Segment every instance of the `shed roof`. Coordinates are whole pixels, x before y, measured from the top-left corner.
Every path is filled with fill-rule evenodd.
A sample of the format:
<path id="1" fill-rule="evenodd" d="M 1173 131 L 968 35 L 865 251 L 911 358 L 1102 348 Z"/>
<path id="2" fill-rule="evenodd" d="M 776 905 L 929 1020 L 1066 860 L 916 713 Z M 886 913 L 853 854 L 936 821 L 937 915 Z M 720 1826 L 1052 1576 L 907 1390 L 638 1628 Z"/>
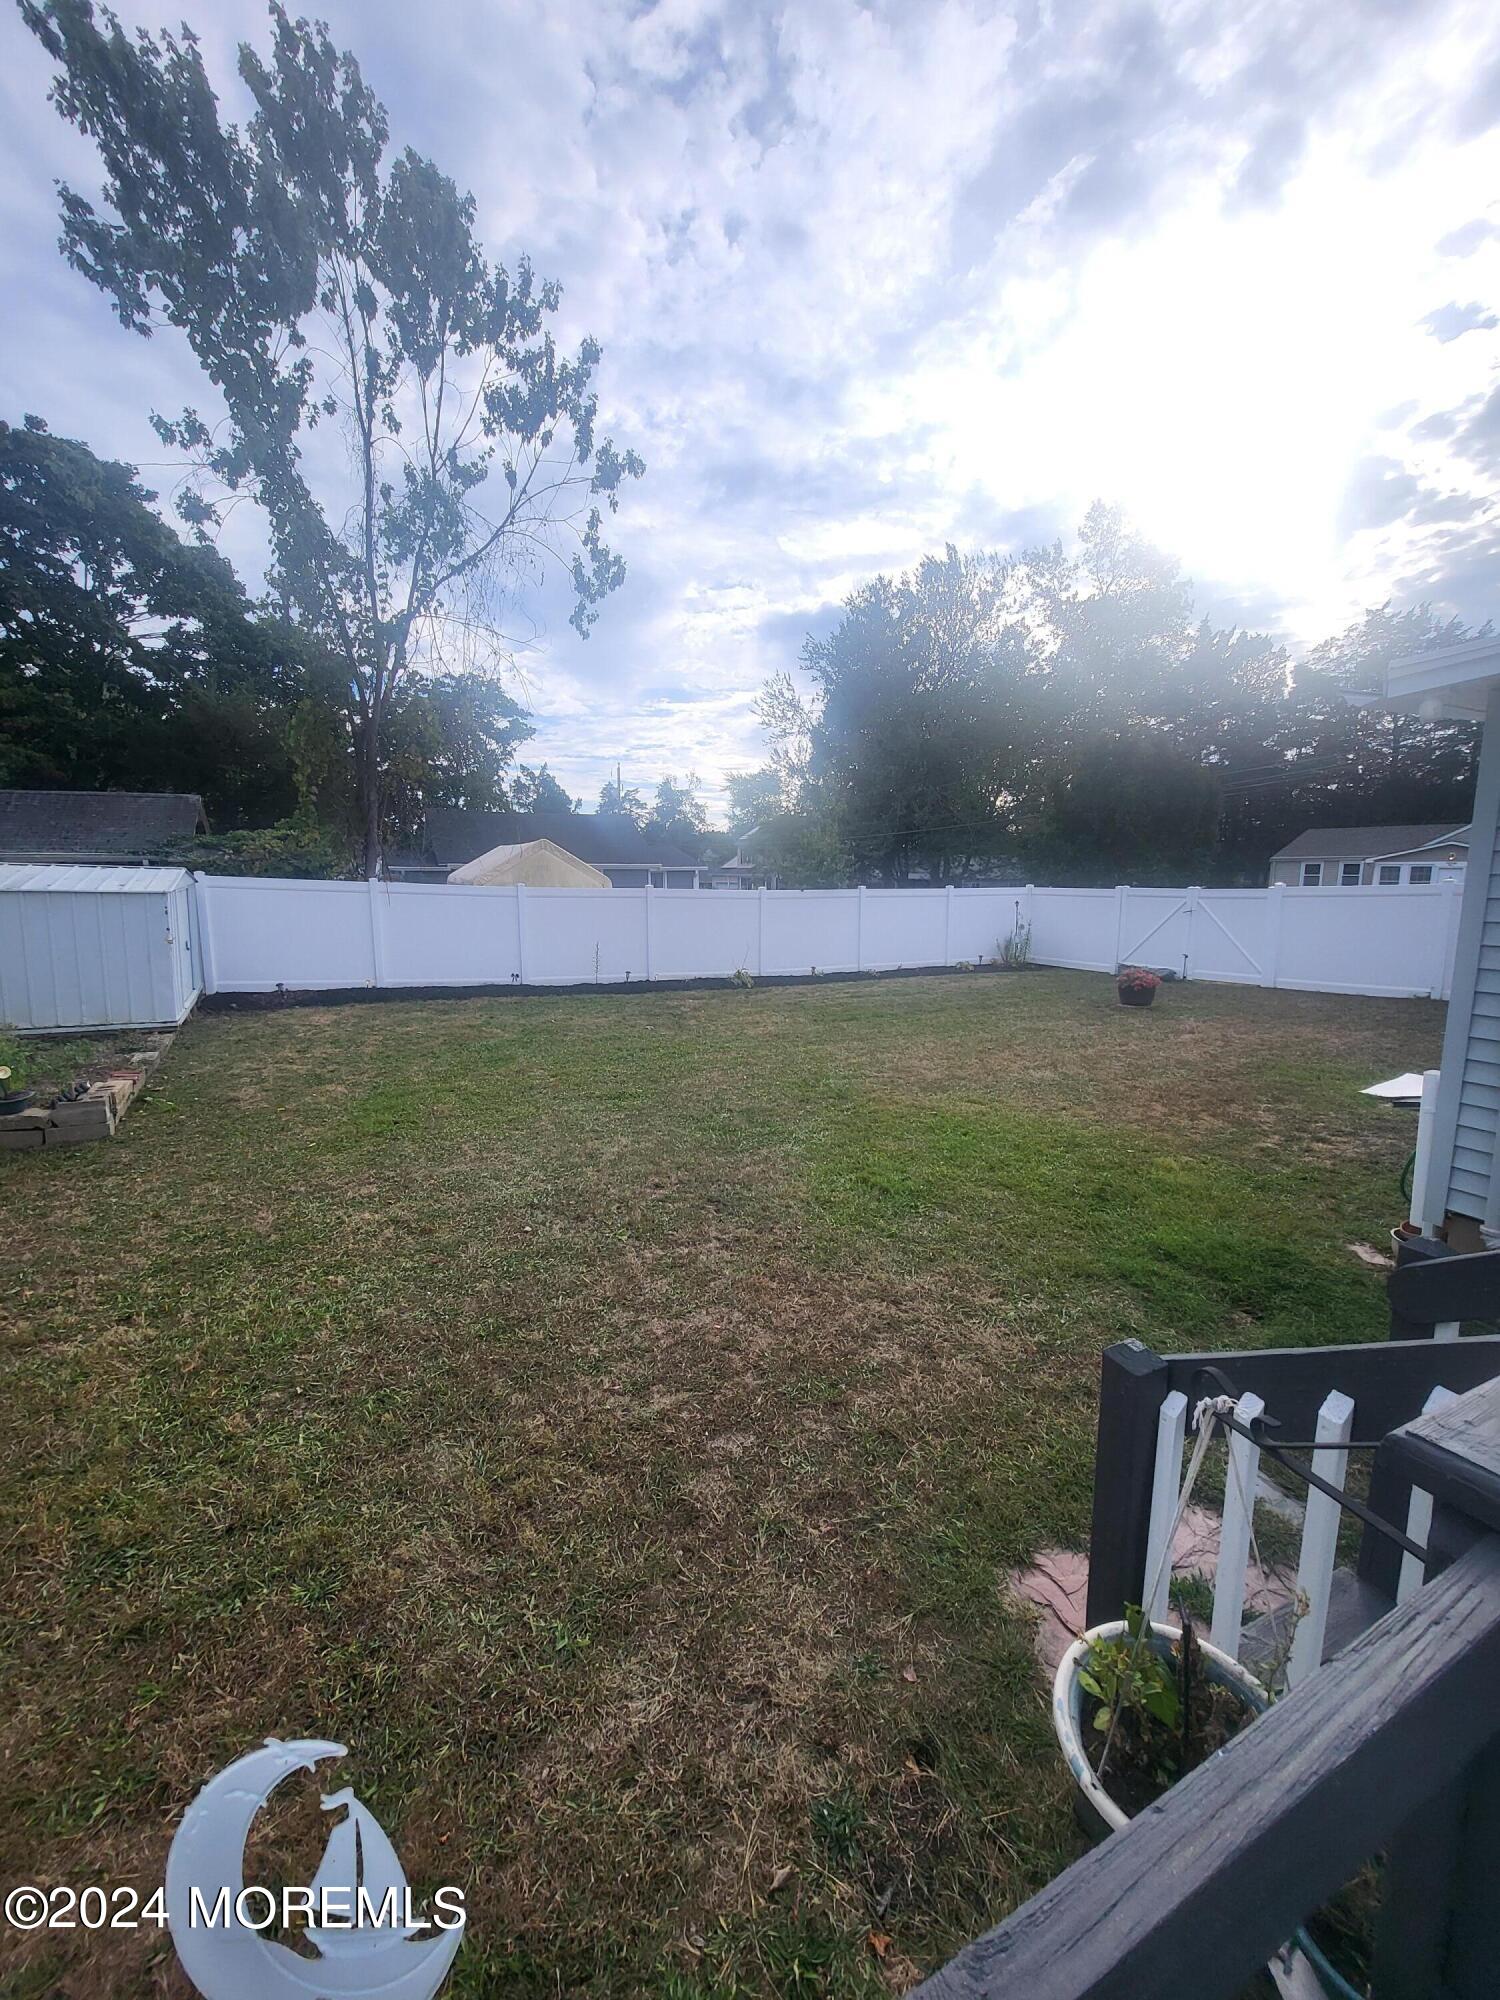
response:
<path id="1" fill-rule="evenodd" d="M 20 864 L 0 864 L 0 893 L 10 892 L 164 894 L 191 879 L 187 870 L 177 867 L 92 866 L 69 864 Z"/>
<path id="2" fill-rule="evenodd" d="M 537 839 L 546 839 L 591 865 L 649 865 L 693 868 L 693 858 L 672 843 L 648 836 L 627 817 L 563 812 L 487 812 L 465 808 L 433 808 L 426 817 L 427 842 L 438 866 L 453 868 L 503 845 L 521 845 Z"/>
<path id="3" fill-rule="evenodd" d="M 62 856 L 72 854 L 94 857 L 148 855 L 178 840 L 190 839 L 207 824 L 201 797 L 194 794 L 48 790 L 0 790 L 0 854 Z"/>
<path id="4" fill-rule="evenodd" d="M 1438 844 L 1469 832 L 1468 823 L 1445 823 L 1315 828 L 1301 834 L 1272 855 L 1272 861 L 1312 858 L 1368 859 Z"/>

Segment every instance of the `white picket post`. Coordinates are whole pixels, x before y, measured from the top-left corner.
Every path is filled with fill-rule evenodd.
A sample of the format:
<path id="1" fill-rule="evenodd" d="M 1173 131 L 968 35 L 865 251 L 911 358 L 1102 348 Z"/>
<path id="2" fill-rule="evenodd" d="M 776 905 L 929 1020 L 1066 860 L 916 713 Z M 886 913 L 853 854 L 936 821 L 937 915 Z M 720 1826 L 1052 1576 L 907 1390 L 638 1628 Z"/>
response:
<path id="1" fill-rule="evenodd" d="M 204 992 L 211 995 L 217 992 L 217 959 L 213 912 L 213 878 L 199 872 L 194 872 L 192 890 L 197 916 L 201 974 Z"/>
<path id="2" fill-rule="evenodd" d="M 1232 1658 L 1238 1659 L 1252 1534 L 1254 1497 L 1261 1450 L 1251 1440 L 1230 1432 L 1226 1482 L 1210 1635 L 1213 1644 Z M 1247 1426 L 1264 1413 L 1263 1399 L 1248 1391 L 1237 1402 L 1234 1415 Z"/>
<path id="3" fill-rule="evenodd" d="M 1182 1476 L 1188 1398 L 1180 1391 L 1171 1391 L 1164 1399 L 1159 1412 L 1145 1572 L 1141 1600 L 1151 1621 L 1162 1622 L 1168 1616 L 1171 1575 L 1169 1540 L 1177 1507 Z"/>
<path id="4" fill-rule="evenodd" d="M 1431 1195 L 1433 1142 L 1436 1120 L 1440 1070 L 1430 1069 L 1423 1073 L 1409 1213 L 1410 1222 L 1424 1235 L 1431 1235 L 1433 1221 Z"/>
<path id="5" fill-rule="evenodd" d="M 953 965 L 952 938 L 952 922 L 954 886 L 950 883 L 945 885 L 943 963 L 945 967 Z"/>
<path id="6" fill-rule="evenodd" d="M 1405 1529 L 1408 1538 L 1425 1546 L 1431 1533 L 1434 1503 L 1432 1493 L 1414 1486 L 1411 1492 Z M 1407 1552 L 1403 1552 L 1396 1590 L 1396 1604 L 1405 1603 L 1421 1586 L 1425 1579 L 1425 1567 L 1417 1557 Z M 1446 1407 L 1457 1400 L 1455 1393 L 1439 1385 L 1434 1388 L 1424 1404 L 1422 1414 L 1427 1415 Z"/>
<path id="7" fill-rule="evenodd" d="M 1309 1487 L 1297 1578 L 1297 1594 L 1307 1605 L 1297 1624 L 1285 1674 L 1289 1688 L 1301 1683 L 1322 1664 L 1341 1511 L 1338 1501 L 1314 1488 Z M 1342 1489 L 1345 1482 L 1355 1403 L 1343 1392 L 1332 1391 L 1325 1400 L 1318 1415 L 1312 1470 L 1327 1482 Z"/>
<path id="8" fill-rule="evenodd" d="M 1117 884 L 1114 891 L 1115 904 L 1113 962 L 1107 969 L 1113 972 L 1120 968 L 1123 947 L 1129 890 L 1128 886 Z"/>
<path id="9" fill-rule="evenodd" d="M 757 891 L 758 903 L 757 928 L 757 977 L 765 974 L 765 926 L 766 906 L 768 891 L 764 886 Z"/>
<path id="10" fill-rule="evenodd" d="M 523 986 L 527 984 L 527 932 L 526 885 L 518 883 L 515 888 L 517 932 L 517 956 L 519 983 Z"/>
<path id="11" fill-rule="evenodd" d="M 649 879 L 644 888 L 644 978 L 649 983 L 653 977 L 654 941 L 654 893 Z"/>
<path id="12" fill-rule="evenodd" d="M 866 888 L 862 883 L 856 890 L 856 961 L 857 969 L 862 972 L 865 968 L 866 906 Z"/>

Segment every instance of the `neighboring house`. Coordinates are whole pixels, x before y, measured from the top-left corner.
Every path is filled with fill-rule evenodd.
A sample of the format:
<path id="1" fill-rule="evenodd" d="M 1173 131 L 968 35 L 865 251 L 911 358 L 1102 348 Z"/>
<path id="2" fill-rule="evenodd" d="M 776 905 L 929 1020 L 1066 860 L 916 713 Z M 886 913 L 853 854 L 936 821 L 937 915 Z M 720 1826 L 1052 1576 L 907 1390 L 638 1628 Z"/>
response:
<path id="1" fill-rule="evenodd" d="M 763 887 L 775 889 L 781 887 L 781 878 L 756 851 L 760 830 L 757 825 L 738 837 L 733 854 L 725 861 L 703 869 L 701 873 L 703 885 L 715 889 L 757 889 Z"/>
<path id="2" fill-rule="evenodd" d="M 579 888 L 608 890 L 612 885 L 605 874 L 547 838 L 500 845 L 448 874 L 448 884 L 480 886 L 510 886 L 518 884 L 536 888 Z"/>
<path id="3" fill-rule="evenodd" d="M 1435 824 L 1316 828 L 1299 835 L 1270 858 L 1269 884 L 1308 888 L 1342 886 L 1417 886 L 1464 879 L 1470 829 L 1467 823 L 1444 822 Z"/>
<path id="4" fill-rule="evenodd" d="M 0 862 L 145 865 L 209 829 L 200 796 L 191 794 L 94 791 L 0 790 Z"/>
<path id="5" fill-rule="evenodd" d="M 427 815 L 423 853 L 396 855 L 388 865 L 393 879 L 446 882 L 454 871 L 501 846 L 517 846 L 543 839 L 603 873 L 613 887 L 697 888 L 699 867 L 691 856 L 668 842 L 648 836 L 627 817 L 561 812 L 488 812 L 464 808 L 434 808 Z"/>

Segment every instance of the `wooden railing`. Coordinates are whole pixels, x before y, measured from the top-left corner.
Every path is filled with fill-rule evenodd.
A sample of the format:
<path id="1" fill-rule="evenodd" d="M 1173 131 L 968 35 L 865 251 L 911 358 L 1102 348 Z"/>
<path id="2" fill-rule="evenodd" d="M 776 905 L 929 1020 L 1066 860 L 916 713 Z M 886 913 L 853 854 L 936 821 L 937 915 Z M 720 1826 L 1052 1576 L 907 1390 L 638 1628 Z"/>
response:
<path id="1" fill-rule="evenodd" d="M 1242 1415 L 1275 1418 L 1273 1437 L 1319 1441 L 1315 1470 L 1343 1474 L 1332 1462 L 1351 1440 L 1376 1440 L 1422 1414 L 1437 1390 L 1456 1396 L 1500 1376 L 1500 1335 L 1452 1341 L 1417 1340 L 1330 1347 L 1159 1356 L 1136 1340 L 1115 1344 L 1102 1356 L 1087 1608 L 1089 1625 L 1119 1617 L 1127 1604 L 1142 1603 L 1158 1573 L 1163 1539 L 1175 1502 L 1184 1426 L 1195 1401 L 1231 1383 Z M 1255 1446 L 1238 1436 L 1233 1439 L 1212 1637 L 1225 1651 L 1237 1652 L 1249 1526 L 1240 1495 L 1252 1497 L 1258 1458 Z M 1324 1609 L 1337 1518 L 1330 1506 L 1309 1507 L 1303 1549 L 1305 1581 L 1317 1587 Z M 1367 1533 L 1361 1546 L 1360 1579 L 1391 1603 L 1402 1587 L 1402 1551 L 1393 1543 Z M 1371 1488 L 1371 1505 L 1399 1528 L 1410 1519 L 1413 1483 L 1389 1472 Z M 1322 1637 L 1315 1616 L 1310 1639 L 1300 1641 L 1300 1669 Z"/>
<path id="2" fill-rule="evenodd" d="M 1373 2000 L 1486 2000 L 1499 1991 L 1493 1881 L 1500 1825 L 1500 1385 L 1480 1389 L 1401 1430 L 1381 1446 L 1378 1465 L 1387 1483 L 1416 1484 L 1433 1495 L 1432 1558 L 1437 1574 L 1169 1793 L 916 1990 L 925 2000 L 1230 2000 L 1298 1927 L 1379 1851 L 1387 1857 L 1371 1978 Z M 1399 1360 L 1377 1393 L 1419 1394 L 1409 1362 Z"/>

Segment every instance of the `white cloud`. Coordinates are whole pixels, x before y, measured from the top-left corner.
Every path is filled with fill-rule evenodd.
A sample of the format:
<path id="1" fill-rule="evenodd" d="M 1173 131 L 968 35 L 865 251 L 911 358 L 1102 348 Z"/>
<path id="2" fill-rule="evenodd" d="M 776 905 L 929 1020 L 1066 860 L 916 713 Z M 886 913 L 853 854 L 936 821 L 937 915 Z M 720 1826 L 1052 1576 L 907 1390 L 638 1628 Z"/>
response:
<path id="1" fill-rule="evenodd" d="M 1482 616 L 1486 421 L 1480 418 L 1500 348 L 1486 320 L 1500 301 L 1500 226 L 1473 191 L 1498 184 L 1490 13 L 1472 0 L 1368 8 L 1358 0 L 1280 0 L 1252 11 L 1159 0 L 1158 6 L 820 0 L 817 6 L 634 0 L 333 0 L 321 8 L 390 108 L 394 141 L 426 151 L 474 191 L 492 251 L 564 280 L 563 337 L 600 336 L 606 422 L 649 462 L 616 525 L 630 575 L 586 645 L 568 631 L 566 593 L 550 583 L 530 601 L 517 660 L 542 731 L 530 749 L 590 797 L 618 755 L 639 783 L 694 764 L 711 780 L 759 755 L 751 703 L 765 673 L 795 661 L 799 630 L 875 569 L 902 566 L 946 540 L 1058 532 L 1097 495 L 1122 503 L 1230 601 L 1279 605 L 1286 630 L 1307 639 L 1388 591 L 1431 590 Z M 32 409 L 104 451 L 146 462 L 161 458 L 145 417 L 202 392 L 179 346 L 132 341 L 55 253 L 55 174 L 92 185 L 88 147 L 43 103 L 48 65 L 13 16 L 0 29 L 0 280 L 10 301 L 0 353 L 5 415 Z M 216 78 L 227 80 L 234 40 L 266 34 L 258 5 L 223 0 L 196 19 Z M 128 20 L 175 21 L 184 0 L 124 1 Z M 231 527 L 231 553 L 252 572 L 260 542 L 246 517 Z M 1442 341 L 1422 323 L 1467 302 L 1463 337 Z"/>

